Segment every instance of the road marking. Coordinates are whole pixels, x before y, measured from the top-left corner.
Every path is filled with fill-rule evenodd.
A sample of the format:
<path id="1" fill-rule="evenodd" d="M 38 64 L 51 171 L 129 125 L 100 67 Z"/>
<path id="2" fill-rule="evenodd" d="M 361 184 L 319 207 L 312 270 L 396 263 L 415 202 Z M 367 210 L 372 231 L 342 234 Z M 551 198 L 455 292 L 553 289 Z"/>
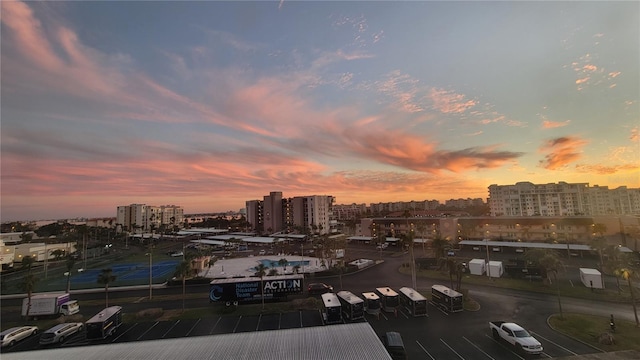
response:
<path id="1" fill-rule="evenodd" d="M 136 323 L 124 332 L 112 340 L 112 343 L 119 339 L 122 336 L 127 333 L 127 332 L 139 324 L 137 323 Z"/>
<path id="2" fill-rule="evenodd" d="M 159 323 L 157 320 L 156 322 L 139 336 L 136 340 L 140 340 L 143 336 L 153 328 Z"/>
<path id="3" fill-rule="evenodd" d="M 493 360 L 495 360 L 494 358 L 485 352 L 480 348 L 464 336 L 462 338 L 477 349 L 478 350 L 484 354 L 484 355 Z"/>
<path id="4" fill-rule="evenodd" d="M 281 321 L 282 313 L 280 313 L 279 316 L 279 320 L 278 329 L 281 329 Z"/>
<path id="5" fill-rule="evenodd" d="M 165 333 L 162 337 L 163 338 L 180 322 L 180 320 L 177 320 Z"/>
<path id="6" fill-rule="evenodd" d="M 201 320 L 201 318 L 198 319 L 198 320 L 185 335 L 185 337 L 188 337 L 191 332 L 192 332 L 195 327 Z"/>
<path id="7" fill-rule="evenodd" d="M 463 357 L 458 353 L 450 346 L 441 338 L 440 337 L 440 341 L 454 353 L 461 359 L 465 360 L 464 357 Z"/>
<path id="8" fill-rule="evenodd" d="M 512 347 L 507 347 L 502 343 L 506 341 L 499 341 L 493 338 L 493 337 L 486 334 L 484 335 L 489 338 L 500 346 L 504 349 L 510 352 L 522 360 L 525 360 L 525 358 L 521 356 L 517 353 L 513 351 L 513 346 L 509 344 Z"/>
<path id="9" fill-rule="evenodd" d="M 233 333 L 235 333 L 238 326 L 242 318 L 242 317 L 241 315 L 238 319 L 238 320 L 232 332 Z"/>
<path id="10" fill-rule="evenodd" d="M 381 311 L 380 313 L 384 318 L 385 320 L 389 320 L 384 313 L 384 312 Z"/>
<path id="11" fill-rule="evenodd" d="M 210 335 L 212 334 L 214 330 L 217 326 L 222 317 L 219 317 L 218 319 L 210 331 L 209 334 Z"/>
<path id="12" fill-rule="evenodd" d="M 302 329 L 303 325 L 302 312 L 302 310 L 299 311 L 300 322 L 300 326 Z"/>
<path id="13" fill-rule="evenodd" d="M 537 333 L 532 332 L 530 332 L 536 336 L 541 338 L 568 352 L 574 355 L 578 355 L 578 354 L 556 343 L 552 341 Z"/>
<path id="14" fill-rule="evenodd" d="M 262 314 L 260 314 L 259 317 L 256 327 L 255 331 L 258 331 L 259 329 L 260 322 L 262 317 Z"/>
<path id="15" fill-rule="evenodd" d="M 433 360 L 435 360 L 435 359 L 424 347 L 420 342 L 416 340 L 416 342 L 425 353 Z"/>

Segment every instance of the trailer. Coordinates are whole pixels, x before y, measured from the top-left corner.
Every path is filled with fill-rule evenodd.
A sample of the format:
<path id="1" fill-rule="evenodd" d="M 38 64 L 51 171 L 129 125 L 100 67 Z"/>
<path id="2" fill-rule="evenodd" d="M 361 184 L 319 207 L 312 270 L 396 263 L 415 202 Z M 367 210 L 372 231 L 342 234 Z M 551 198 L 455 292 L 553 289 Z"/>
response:
<path id="1" fill-rule="evenodd" d="M 463 294 L 442 285 L 432 285 L 432 294 L 431 302 L 434 306 L 438 307 L 447 312 L 458 312 L 463 311 Z"/>
<path id="2" fill-rule="evenodd" d="M 597 269 L 587 268 L 580 268 L 580 278 L 584 286 L 593 289 L 603 289 L 604 287 L 603 279 L 601 273 Z"/>
<path id="3" fill-rule="evenodd" d="M 369 314 L 379 317 L 381 305 L 379 296 L 373 292 L 366 292 L 362 293 L 364 300 L 364 311 Z"/>
<path id="4" fill-rule="evenodd" d="M 384 311 L 393 313 L 397 315 L 397 310 L 399 306 L 399 300 L 398 293 L 389 287 L 380 287 L 375 289 L 376 294 L 380 297 L 383 312 Z"/>
<path id="5" fill-rule="evenodd" d="M 323 320 L 325 324 L 331 324 L 342 323 L 342 316 L 341 305 L 339 300 L 335 293 L 326 293 L 321 295 L 322 303 L 322 312 Z"/>
<path id="6" fill-rule="evenodd" d="M 122 324 L 122 307 L 118 306 L 112 306 L 106 308 L 94 316 L 85 323 L 86 331 L 86 338 L 89 340 L 98 340 L 106 338 L 113 335 Z"/>
<path id="7" fill-rule="evenodd" d="M 502 276 L 504 272 L 503 263 L 500 261 L 489 261 L 488 263 L 487 272 L 487 276 L 489 276 L 493 278 L 501 277 Z"/>
<path id="8" fill-rule="evenodd" d="M 485 272 L 485 268 L 486 264 L 484 259 L 472 259 L 469 263 L 468 265 L 470 274 L 473 275 L 483 275 Z"/>
<path id="9" fill-rule="evenodd" d="M 303 294 L 303 280 L 304 278 L 302 274 L 293 274 L 291 275 L 269 276 L 262 279 L 258 277 L 227 278 L 221 279 L 215 279 L 210 282 L 209 298 L 210 302 L 222 302 L 228 305 L 232 303 L 255 301 L 260 301 L 264 293 L 264 300 L 277 300 L 286 299 L 287 295 Z"/>
<path id="10" fill-rule="evenodd" d="M 26 317 L 27 315 L 36 319 L 43 316 L 72 315 L 77 313 L 80 311 L 78 301 L 70 299 L 70 293 L 53 293 L 51 294 L 38 294 L 31 296 L 31 299 L 27 298 L 23 299 L 21 315 Z"/>
<path id="11" fill-rule="evenodd" d="M 427 316 L 427 299 L 421 294 L 415 290 L 411 288 L 407 287 L 401 287 L 399 291 L 400 304 L 414 317 L 421 316 Z"/>
<path id="12" fill-rule="evenodd" d="M 360 298 L 352 293 L 348 291 L 341 291 L 336 294 L 340 302 L 342 311 L 344 318 L 352 321 L 362 319 L 364 318 L 364 301 Z"/>

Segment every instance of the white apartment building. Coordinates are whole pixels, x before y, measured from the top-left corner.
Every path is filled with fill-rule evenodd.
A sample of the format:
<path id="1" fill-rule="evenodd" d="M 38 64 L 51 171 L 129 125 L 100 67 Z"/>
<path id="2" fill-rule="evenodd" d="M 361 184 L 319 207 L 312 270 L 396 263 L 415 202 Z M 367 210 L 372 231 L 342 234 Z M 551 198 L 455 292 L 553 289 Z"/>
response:
<path id="1" fill-rule="evenodd" d="M 545 184 L 535 184 L 528 182 L 520 182 L 513 185 L 498 185 L 494 184 L 489 186 L 489 204 L 491 216 L 584 216 L 607 215 L 625 215 L 640 214 L 640 189 L 629 189 L 622 187 L 612 190 L 599 186 L 589 187 L 589 183 L 568 183 L 564 182 Z"/>
<path id="2" fill-rule="evenodd" d="M 130 204 L 132 205 L 118 206 L 117 209 L 116 224 L 127 230 L 134 233 L 160 229 L 163 225 L 167 227 L 181 226 L 184 220 L 184 210 L 179 206 L 172 205 L 154 206 L 143 204 Z"/>

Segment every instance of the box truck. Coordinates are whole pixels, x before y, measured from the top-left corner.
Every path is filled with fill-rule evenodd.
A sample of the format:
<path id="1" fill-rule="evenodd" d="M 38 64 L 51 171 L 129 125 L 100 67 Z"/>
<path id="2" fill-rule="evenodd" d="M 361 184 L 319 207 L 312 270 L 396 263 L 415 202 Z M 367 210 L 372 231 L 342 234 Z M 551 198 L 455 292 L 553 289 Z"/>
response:
<path id="1" fill-rule="evenodd" d="M 502 276 L 504 272 L 503 263 L 500 261 L 489 261 L 487 271 L 487 275 L 494 278 Z"/>
<path id="2" fill-rule="evenodd" d="M 29 298 L 24 298 L 22 306 L 22 316 L 27 316 L 27 309 L 28 311 L 28 316 L 37 319 L 37 317 L 63 315 L 72 315 L 77 313 L 80 311 L 78 302 L 75 300 L 70 300 L 70 293 L 54 293 L 52 294 L 37 294 L 32 296 L 29 303 Z"/>

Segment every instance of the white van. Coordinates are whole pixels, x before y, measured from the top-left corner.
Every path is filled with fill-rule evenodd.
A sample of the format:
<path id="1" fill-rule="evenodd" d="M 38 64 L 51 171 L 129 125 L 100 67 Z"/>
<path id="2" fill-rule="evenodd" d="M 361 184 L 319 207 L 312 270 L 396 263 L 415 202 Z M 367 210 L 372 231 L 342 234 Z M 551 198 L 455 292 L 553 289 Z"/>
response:
<path id="1" fill-rule="evenodd" d="M 0 347 L 13 346 L 17 342 L 37 333 L 39 327 L 35 326 L 22 326 L 8 329 L 0 333 Z"/>
<path id="2" fill-rule="evenodd" d="M 79 332 L 83 329 L 84 325 L 81 321 L 76 323 L 65 323 L 57 325 L 47 330 L 41 334 L 39 342 L 42 345 L 57 343 L 61 343 L 67 338 Z"/>

